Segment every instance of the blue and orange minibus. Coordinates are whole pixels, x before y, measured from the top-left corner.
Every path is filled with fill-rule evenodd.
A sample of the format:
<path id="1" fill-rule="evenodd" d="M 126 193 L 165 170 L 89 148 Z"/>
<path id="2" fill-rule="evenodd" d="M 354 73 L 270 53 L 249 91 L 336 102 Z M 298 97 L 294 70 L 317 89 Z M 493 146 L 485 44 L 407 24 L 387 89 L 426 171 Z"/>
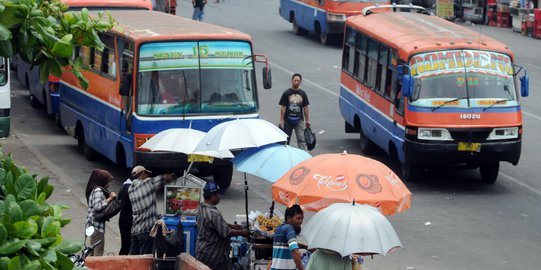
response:
<path id="1" fill-rule="evenodd" d="M 12 61 L 18 79 L 25 87 L 29 89 L 30 103 L 33 107 L 39 107 L 41 104 L 45 109 L 46 113 L 55 117 L 55 121 L 60 124 L 58 109 L 59 99 L 58 86 L 59 78 L 51 75 L 46 83 L 40 83 L 39 78 L 39 66 L 33 66 L 22 59 L 19 55 L 14 55 Z M 79 11 L 83 8 L 90 10 L 152 10 L 152 4 L 151 0 L 62 0 L 67 5 L 69 11 Z"/>
<path id="2" fill-rule="evenodd" d="M 186 167 L 187 156 L 179 153 L 163 152 L 151 152 L 140 147 L 143 143 L 157 133 L 170 128 L 191 128 L 205 131 L 222 122 L 239 118 L 256 118 L 259 114 L 258 93 L 254 66 L 256 61 L 267 60 L 264 56 L 254 55 L 250 36 L 239 31 L 155 11 L 110 11 L 118 24 L 112 30 L 99 35 L 106 48 L 102 51 L 82 46 L 78 51 L 85 69 L 82 75 L 89 80 L 89 88 L 83 89 L 74 75 L 68 70 L 64 70 L 60 83 L 60 113 L 62 126 L 77 139 L 87 158 L 92 159 L 97 152 L 120 165 L 130 167 L 139 165 L 158 170 L 178 170 Z M 197 160 L 196 167 L 212 172 L 222 188 L 228 188 L 232 174 L 232 165 L 230 161 L 214 159 L 211 167 L 207 160 Z M 265 88 L 270 88 L 270 71 L 266 65 L 263 80 Z"/>
<path id="3" fill-rule="evenodd" d="M 360 14 L 363 8 L 377 4 L 375 3 L 385 4 L 390 2 L 387 0 L 280 0 L 279 13 L 283 18 L 292 24 L 294 33 L 298 35 L 304 35 L 310 32 L 315 33 L 319 38 L 321 43 L 325 45 L 334 40 L 338 40 L 344 32 L 344 24 L 348 16 Z"/>
<path id="4" fill-rule="evenodd" d="M 450 165 L 468 168 L 479 168 L 483 182 L 493 183 L 497 179 L 500 161 L 506 161 L 516 165 L 520 159 L 522 139 L 522 113 L 519 95 L 528 96 L 528 78 L 523 68 L 514 64 L 514 55 L 508 46 L 488 37 L 430 14 L 423 7 L 396 6 L 367 7 L 361 15 L 348 18 L 343 50 L 339 106 L 346 123 L 346 132 L 359 132 L 362 152 L 369 153 L 375 145 L 401 161 L 404 179 L 416 179 L 428 165 Z M 519 72 L 525 75 L 518 79 Z"/>

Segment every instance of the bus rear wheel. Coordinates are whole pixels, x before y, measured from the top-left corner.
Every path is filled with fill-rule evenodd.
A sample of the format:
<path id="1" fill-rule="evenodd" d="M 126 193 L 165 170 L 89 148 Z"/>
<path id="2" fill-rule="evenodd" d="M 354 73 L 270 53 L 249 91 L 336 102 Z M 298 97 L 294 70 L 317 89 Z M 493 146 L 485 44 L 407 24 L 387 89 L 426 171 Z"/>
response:
<path id="1" fill-rule="evenodd" d="M 364 133 L 361 126 L 360 131 L 360 146 L 361 150 L 364 154 L 369 155 L 375 151 L 375 145 Z"/>
<path id="2" fill-rule="evenodd" d="M 309 32 L 307 30 L 297 25 L 296 20 L 294 16 L 292 19 L 293 32 L 297 35 L 302 36 L 300 35 L 305 35 Z"/>
<path id="3" fill-rule="evenodd" d="M 499 162 L 497 161 L 495 162 L 489 162 L 481 163 L 479 168 L 480 170 L 481 178 L 484 183 L 493 184 L 497 180 L 499 172 Z"/>
<path id="4" fill-rule="evenodd" d="M 78 139 L 78 145 L 82 147 L 84 155 L 85 156 L 87 160 L 92 161 L 95 159 L 96 154 L 95 150 L 90 147 L 86 141 L 86 139 L 84 134 L 84 130 L 81 126 L 81 128 L 77 130 L 79 130 L 77 137 Z"/>

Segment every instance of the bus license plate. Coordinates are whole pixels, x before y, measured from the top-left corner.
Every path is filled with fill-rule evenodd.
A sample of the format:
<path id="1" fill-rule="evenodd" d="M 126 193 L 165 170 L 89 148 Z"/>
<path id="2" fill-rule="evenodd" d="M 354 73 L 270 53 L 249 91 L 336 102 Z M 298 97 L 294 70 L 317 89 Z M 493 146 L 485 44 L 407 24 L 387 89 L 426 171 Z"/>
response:
<path id="1" fill-rule="evenodd" d="M 213 157 L 202 155 L 193 154 L 189 154 L 187 159 L 189 163 L 190 162 L 211 162 L 213 161 Z"/>
<path id="2" fill-rule="evenodd" d="M 459 142 L 458 143 L 458 151 L 463 151 L 476 152 L 480 152 L 481 146 L 481 144 L 479 143 L 460 142 Z"/>

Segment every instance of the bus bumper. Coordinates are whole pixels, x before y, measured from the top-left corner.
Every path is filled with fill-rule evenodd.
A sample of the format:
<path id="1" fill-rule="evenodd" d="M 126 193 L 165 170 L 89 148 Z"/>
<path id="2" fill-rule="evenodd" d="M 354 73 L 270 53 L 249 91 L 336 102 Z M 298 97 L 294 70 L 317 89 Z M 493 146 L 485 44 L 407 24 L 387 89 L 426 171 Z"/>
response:
<path id="1" fill-rule="evenodd" d="M 344 32 L 345 22 L 328 22 L 327 24 L 328 30 L 327 28 L 327 33 L 332 34 L 343 34 Z"/>
<path id="2" fill-rule="evenodd" d="M 481 147 L 479 152 L 474 152 L 458 151 L 458 143 L 441 143 L 413 141 L 406 139 L 404 145 L 405 159 L 408 164 L 458 164 L 465 163 L 475 165 L 475 166 L 482 162 L 506 161 L 516 165 L 520 159 L 521 151 L 521 141 L 489 142 L 485 142 L 481 143 Z"/>

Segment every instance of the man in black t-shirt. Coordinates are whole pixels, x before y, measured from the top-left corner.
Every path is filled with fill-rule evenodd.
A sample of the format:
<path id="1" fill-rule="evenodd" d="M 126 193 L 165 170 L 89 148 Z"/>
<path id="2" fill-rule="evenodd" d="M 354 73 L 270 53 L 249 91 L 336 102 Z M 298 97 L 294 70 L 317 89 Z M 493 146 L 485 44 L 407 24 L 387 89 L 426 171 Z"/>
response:
<path id="1" fill-rule="evenodd" d="M 279 103 L 281 107 L 280 112 L 280 119 L 279 126 L 288 136 L 288 143 L 289 145 L 293 130 L 295 130 L 298 145 L 299 149 L 308 150 L 304 139 L 304 129 L 310 127 L 309 116 L 309 100 L 304 90 L 300 89 L 300 85 L 302 81 L 302 77 L 299 73 L 292 76 L 292 86 L 283 93 Z"/>
<path id="2" fill-rule="evenodd" d="M 192 18 L 193 20 L 197 20 L 202 21 L 204 16 L 204 7 L 207 3 L 207 0 L 192 0 L 192 4 L 194 8 L 194 10 Z"/>

